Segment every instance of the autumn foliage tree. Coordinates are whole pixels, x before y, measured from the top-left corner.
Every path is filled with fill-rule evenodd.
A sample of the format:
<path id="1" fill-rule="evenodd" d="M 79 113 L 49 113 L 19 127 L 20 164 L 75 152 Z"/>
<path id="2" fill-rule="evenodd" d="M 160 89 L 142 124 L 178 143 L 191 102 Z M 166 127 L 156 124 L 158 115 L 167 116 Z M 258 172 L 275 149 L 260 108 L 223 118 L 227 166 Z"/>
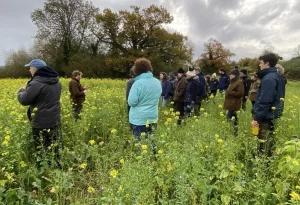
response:
<path id="1" fill-rule="evenodd" d="M 203 70 L 214 72 L 218 70 L 220 68 L 226 68 L 229 62 L 230 58 L 234 56 L 235 54 L 230 51 L 231 50 L 225 48 L 222 43 L 221 43 L 215 39 L 211 38 L 206 42 L 204 44 L 204 52 L 196 62 L 198 65 L 202 66 Z"/>

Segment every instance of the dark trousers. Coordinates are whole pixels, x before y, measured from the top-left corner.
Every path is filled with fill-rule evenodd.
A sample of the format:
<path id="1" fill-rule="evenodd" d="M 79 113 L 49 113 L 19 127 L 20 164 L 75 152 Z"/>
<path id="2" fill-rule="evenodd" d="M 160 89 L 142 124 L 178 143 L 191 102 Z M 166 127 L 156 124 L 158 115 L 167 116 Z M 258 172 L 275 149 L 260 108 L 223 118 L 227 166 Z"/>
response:
<path id="1" fill-rule="evenodd" d="M 247 100 L 244 96 L 243 98 L 242 103 L 242 108 L 245 112 L 246 108 L 246 104 Z"/>
<path id="2" fill-rule="evenodd" d="M 59 149 L 62 148 L 61 132 L 61 128 L 60 125 L 59 125 L 49 128 L 32 128 L 33 137 L 35 146 L 35 148 L 37 155 L 37 160 L 40 165 L 40 162 L 46 159 L 48 159 L 47 160 L 48 165 L 52 165 L 51 160 L 52 157 L 48 154 L 54 153 L 54 159 L 58 167 L 58 168 L 62 168 L 59 162 L 60 155 L 59 157 Z"/>
<path id="3" fill-rule="evenodd" d="M 150 123 L 152 124 L 144 125 L 133 125 L 133 124 L 131 125 L 133 132 L 134 136 L 139 140 L 141 140 L 141 133 L 145 133 L 145 138 L 149 137 L 148 136 L 148 134 L 153 134 L 155 129 L 157 128 L 157 124 L 155 123 Z"/>
<path id="4" fill-rule="evenodd" d="M 238 121 L 237 112 L 233 110 L 228 110 L 227 116 L 227 120 L 231 123 L 233 124 L 234 128 L 234 135 L 237 136 L 238 134 Z M 233 118 L 234 116 L 234 120 Z"/>
<path id="5" fill-rule="evenodd" d="M 211 92 L 211 96 L 212 95 L 215 97 L 217 93 L 217 90 L 212 90 Z"/>
<path id="6" fill-rule="evenodd" d="M 83 107 L 83 105 L 81 104 L 73 104 L 72 106 L 73 110 L 73 114 L 76 121 L 79 119 L 81 119 L 81 117 L 79 115 Z"/>
<path id="7" fill-rule="evenodd" d="M 260 141 L 258 143 L 258 152 L 259 156 L 265 156 L 270 157 L 272 156 L 275 149 L 275 141 L 273 131 L 274 133 L 274 124 L 272 120 L 264 120 L 260 122 L 259 123 L 259 132 L 258 137 Z"/>
<path id="8" fill-rule="evenodd" d="M 176 101 L 175 104 L 175 111 L 180 113 L 179 118 L 177 122 L 178 125 L 180 125 L 183 117 L 184 115 L 184 102 L 182 102 Z"/>
<path id="9" fill-rule="evenodd" d="M 254 109 L 255 101 L 251 101 L 252 105 L 252 110 L 251 108 L 252 117 L 254 114 Z"/>

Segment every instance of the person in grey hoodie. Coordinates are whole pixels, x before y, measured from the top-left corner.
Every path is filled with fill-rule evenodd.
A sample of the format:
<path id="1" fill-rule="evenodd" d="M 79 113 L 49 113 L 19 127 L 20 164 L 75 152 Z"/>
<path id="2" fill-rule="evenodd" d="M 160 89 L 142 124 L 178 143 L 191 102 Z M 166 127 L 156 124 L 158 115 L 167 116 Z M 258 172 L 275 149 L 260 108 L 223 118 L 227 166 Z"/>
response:
<path id="1" fill-rule="evenodd" d="M 55 155 L 55 159 L 57 166 L 61 167 L 58 161 L 59 155 L 59 146 L 62 146 L 60 139 L 61 135 L 60 126 L 60 114 L 61 110 L 60 105 L 60 99 L 62 86 L 60 84 L 57 72 L 50 68 L 46 64 L 43 60 L 37 59 L 33 59 L 30 63 L 25 65 L 25 67 L 29 67 L 29 70 L 32 76 L 30 80 L 27 84 L 26 88 L 20 88 L 18 92 L 18 100 L 21 104 L 25 106 L 29 105 L 28 109 L 27 114 L 32 126 L 33 137 L 37 154 L 37 161 L 42 160 L 44 153 L 50 151 L 51 153 L 54 148 Z M 48 160 L 48 164 L 50 165 L 52 161 Z"/>

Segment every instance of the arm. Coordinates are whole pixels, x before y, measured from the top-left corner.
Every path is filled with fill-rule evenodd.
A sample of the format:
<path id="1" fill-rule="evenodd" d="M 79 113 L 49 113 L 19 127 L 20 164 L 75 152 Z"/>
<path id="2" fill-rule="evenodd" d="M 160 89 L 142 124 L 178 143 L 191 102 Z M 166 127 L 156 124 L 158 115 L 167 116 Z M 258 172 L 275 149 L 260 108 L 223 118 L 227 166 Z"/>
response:
<path id="1" fill-rule="evenodd" d="M 140 100 L 139 98 L 140 96 L 140 89 L 141 89 L 138 83 L 136 81 L 132 86 L 129 93 L 128 100 L 128 105 L 131 107 L 137 106 Z"/>
<path id="2" fill-rule="evenodd" d="M 134 81 L 135 80 L 131 79 L 127 81 L 126 86 L 126 100 L 128 100 L 129 93 L 132 86 L 134 82 Z"/>
<path id="3" fill-rule="evenodd" d="M 254 119 L 255 121 L 259 121 L 263 119 L 270 110 L 271 108 L 272 103 L 277 92 L 276 89 L 276 81 L 273 79 L 267 79 L 261 82 L 261 88 L 259 96 L 257 96 L 257 99 L 254 108 L 255 115 Z"/>
<path id="4" fill-rule="evenodd" d="M 186 87 L 187 85 L 185 80 L 183 79 L 178 83 L 181 83 L 177 85 L 180 86 L 180 90 L 177 92 L 177 96 L 180 97 L 184 95 L 185 93 Z"/>
<path id="5" fill-rule="evenodd" d="M 240 84 L 239 82 L 236 86 L 236 88 L 235 88 L 229 92 L 228 91 L 228 96 L 232 96 L 237 98 L 245 96 L 244 95 L 244 86 L 242 82 Z"/>
<path id="6" fill-rule="evenodd" d="M 171 92 L 172 87 L 172 83 L 169 81 L 165 81 L 167 82 L 166 85 L 166 90 L 165 97 L 163 98 L 168 99 L 169 95 Z"/>
<path id="7" fill-rule="evenodd" d="M 35 83 L 36 82 L 30 82 L 27 86 L 27 88 L 21 88 L 18 92 L 18 100 L 21 104 L 26 106 L 27 105 L 33 104 L 39 94 L 41 89 L 40 85 Z"/>
<path id="8" fill-rule="evenodd" d="M 79 88 L 79 84 L 75 82 L 71 82 L 71 89 L 74 97 L 79 97 L 85 95 L 85 92 L 84 91 L 80 91 Z"/>

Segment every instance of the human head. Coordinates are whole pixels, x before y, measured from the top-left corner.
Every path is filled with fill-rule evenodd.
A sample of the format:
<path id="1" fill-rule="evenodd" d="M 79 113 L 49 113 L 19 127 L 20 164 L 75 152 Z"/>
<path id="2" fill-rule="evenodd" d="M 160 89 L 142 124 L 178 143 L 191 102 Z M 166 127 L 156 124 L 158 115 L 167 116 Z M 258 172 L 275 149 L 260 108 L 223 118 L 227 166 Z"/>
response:
<path id="1" fill-rule="evenodd" d="M 251 79 L 254 80 L 258 79 L 257 72 L 255 72 L 251 74 Z"/>
<path id="2" fill-rule="evenodd" d="M 220 68 L 219 70 L 219 74 L 225 74 L 226 72 L 224 68 Z"/>
<path id="3" fill-rule="evenodd" d="M 189 67 L 187 73 L 186 72 L 187 77 L 192 77 L 196 76 L 196 73 L 193 67 Z"/>
<path id="4" fill-rule="evenodd" d="M 280 75 L 284 75 L 284 73 L 285 69 L 279 64 L 275 64 L 277 65 L 275 66 L 277 69 Z"/>
<path id="5" fill-rule="evenodd" d="M 201 71 L 201 68 L 197 66 L 198 67 L 194 67 L 196 68 L 194 69 L 197 76 Z"/>
<path id="6" fill-rule="evenodd" d="M 230 78 L 231 80 L 237 78 L 239 78 L 240 72 L 238 70 L 234 69 L 230 72 Z"/>
<path id="7" fill-rule="evenodd" d="M 167 79 L 167 74 L 164 72 L 160 72 L 160 79 L 163 80 Z"/>
<path id="8" fill-rule="evenodd" d="M 217 75 L 216 77 L 216 73 L 213 73 L 211 77 L 212 79 L 216 79 Z"/>
<path id="9" fill-rule="evenodd" d="M 78 70 L 74 70 L 72 73 L 72 78 L 74 78 L 80 80 L 82 77 L 83 73 Z"/>
<path id="10" fill-rule="evenodd" d="M 238 68 L 239 68 L 237 64 L 236 66 L 235 64 L 234 69 L 238 70 Z"/>
<path id="11" fill-rule="evenodd" d="M 265 54 L 259 57 L 260 62 L 259 67 L 260 65 L 261 70 L 266 69 L 271 67 L 275 67 L 276 63 L 277 65 L 278 60 L 278 56 L 276 54 L 272 53 L 269 53 Z"/>
<path id="12" fill-rule="evenodd" d="M 169 75 L 169 79 L 172 80 L 176 79 L 176 75 L 172 72 L 170 72 Z"/>
<path id="13" fill-rule="evenodd" d="M 25 65 L 25 67 L 29 67 L 30 68 L 29 70 L 32 76 L 34 76 L 35 72 L 39 69 L 43 67 L 47 66 L 45 62 L 43 60 L 37 59 L 32 60 L 30 63 L 29 63 Z"/>
<path id="14" fill-rule="evenodd" d="M 129 71 L 129 76 L 133 78 L 134 76 L 135 78 L 134 71 L 133 73 L 134 68 L 132 67 Z"/>
<path id="15" fill-rule="evenodd" d="M 150 72 L 148 71 L 152 72 L 153 71 L 152 66 L 150 60 L 149 60 L 145 58 L 139 58 L 135 60 L 134 64 L 133 71 L 135 75 L 136 76 L 141 75 L 139 74 Z"/>
<path id="16" fill-rule="evenodd" d="M 248 72 L 246 69 L 241 69 L 240 72 L 240 76 L 242 77 L 247 76 Z"/>
<path id="17" fill-rule="evenodd" d="M 185 71 L 181 68 L 179 68 L 177 74 L 178 77 L 180 78 L 184 75 Z"/>

